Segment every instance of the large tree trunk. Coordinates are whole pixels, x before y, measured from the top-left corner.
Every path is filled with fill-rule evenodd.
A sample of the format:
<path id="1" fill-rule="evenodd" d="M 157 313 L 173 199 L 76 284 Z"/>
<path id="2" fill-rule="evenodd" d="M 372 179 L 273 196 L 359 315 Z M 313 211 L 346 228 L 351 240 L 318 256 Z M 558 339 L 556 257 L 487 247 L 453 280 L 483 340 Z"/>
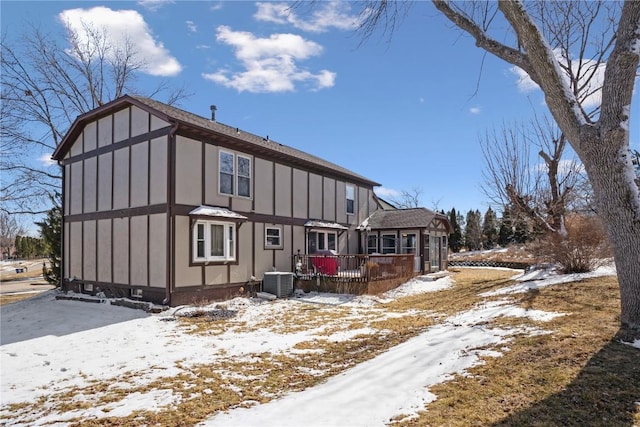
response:
<path id="1" fill-rule="evenodd" d="M 640 191 L 635 182 L 629 149 L 629 122 L 631 100 L 640 60 L 639 43 L 640 1 L 625 1 L 622 5 L 611 52 L 606 58 L 607 45 L 597 60 L 606 65 L 599 115 L 595 121 L 593 115 L 586 112 L 581 104 L 580 89 L 584 83 L 579 76 L 574 76 L 573 87 L 566 82 L 567 72 L 560 65 L 553 49 L 528 12 L 524 2 L 517 0 L 501 0 L 497 6 L 516 33 L 518 42 L 517 47 L 510 47 L 488 36 L 486 20 L 480 25 L 449 0 L 432 0 L 436 8 L 456 25 L 474 37 L 478 46 L 506 61 L 523 69 L 545 94 L 546 103 L 556 122 L 582 161 L 587 171 L 594 193 L 596 208 L 603 222 L 613 249 L 621 295 L 621 327 L 640 339 Z M 589 29 L 599 10 L 599 3 L 596 8 L 589 10 L 583 19 L 563 21 L 561 25 L 569 25 L 564 34 L 571 38 Z M 571 8 L 579 8 L 581 2 L 557 2 Z M 571 12 L 566 16 L 580 16 Z M 380 2 L 385 5 L 393 2 Z"/>
<path id="2" fill-rule="evenodd" d="M 582 153 L 582 159 L 593 187 L 597 212 L 604 225 L 613 249 L 621 296 L 621 324 L 623 328 L 630 329 L 633 335 L 639 337 L 640 329 L 640 203 L 637 186 L 634 181 L 634 174 L 629 153 L 625 150 L 615 151 L 610 148 L 624 146 L 618 142 L 606 141 L 606 136 L 604 141 L 594 141 L 589 145 L 596 149 Z M 607 138 L 624 138 L 623 132 L 613 132 Z"/>

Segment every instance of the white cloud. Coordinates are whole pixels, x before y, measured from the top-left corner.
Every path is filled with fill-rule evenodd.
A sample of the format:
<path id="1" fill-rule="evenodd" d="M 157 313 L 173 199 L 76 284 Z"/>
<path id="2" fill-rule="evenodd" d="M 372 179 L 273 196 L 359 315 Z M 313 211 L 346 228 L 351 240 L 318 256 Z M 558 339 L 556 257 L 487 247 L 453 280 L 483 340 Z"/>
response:
<path id="1" fill-rule="evenodd" d="M 300 36 L 292 34 L 274 34 L 267 38 L 259 38 L 249 32 L 235 31 L 226 26 L 219 26 L 217 30 L 217 41 L 232 47 L 235 51 L 236 58 L 242 63 L 244 70 L 238 72 L 227 69 L 220 69 L 214 73 L 202 74 L 204 78 L 225 86 L 233 88 L 241 92 L 245 91 L 257 93 L 262 92 L 283 92 L 295 90 L 297 83 L 308 84 L 312 91 L 334 86 L 336 73 L 326 70 L 322 70 L 315 74 L 309 71 L 299 68 L 297 61 L 304 60 L 321 54 L 323 50 L 322 46 L 312 41 L 306 40 Z"/>
<path id="2" fill-rule="evenodd" d="M 516 66 L 510 68 L 510 72 L 514 74 L 517 78 L 516 84 L 519 90 L 524 93 L 529 93 L 535 90 L 539 89 L 539 87 L 529 76 L 525 71 L 518 67 Z"/>
<path id="3" fill-rule="evenodd" d="M 397 190 L 389 188 L 383 187 L 378 187 L 374 189 L 375 194 L 383 198 L 387 199 L 391 199 L 398 198 L 401 196 L 401 192 Z"/>
<path id="4" fill-rule="evenodd" d="M 223 8 L 223 1 L 219 1 L 211 6 L 210 9 L 211 11 L 215 11 L 220 10 Z"/>
<path id="5" fill-rule="evenodd" d="M 470 113 L 476 115 L 480 114 L 481 112 L 481 108 L 476 106 L 477 107 L 471 107 L 469 110 Z"/>
<path id="6" fill-rule="evenodd" d="M 136 3 L 140 6 L 152 11 L 155 11 L 164 6 L 168 4 L 171 4 L 175 2 L 172 0 L 140 0 Z"/>
<path id="7" fill-rule="evenodd" d="M 564 159 L 559 161 L 558 166 L 558 177 L 564 177 L 570 174 L 582 174 L 586 173 L 584 166 L 579 160 Z M 542 173 L 546 174 L 548 170 L 548 166 L 544 163 L 537 163 L 533 168 L 534 172 Z"/>
<path id="8" fill-rule="evenodd" d="M 254 16 L 255 20 L 266 22 L 271 22 L 279 24 L 289 24 L 296 28 L 306 31 L 313 32 L 324 32 L 332 28 L 343 30 L 352 30 L 358 27 L 361 20 L 360 16 L 350 14 L 351 8 L 349 2 L 332 0 L 332 1 L 317 2 L 310 17 L 306 20 L 295 13 L 290 4 L 286 3 L 258 2 L 256 5 L 258 9 Z"/>
<path id="9" fill-rule="evenodd" d="M 599 106 L 601 102 L 601 88 L 604 81 L 604 76 L 606 67 L 605 63 L 598 64 L 594 61 L 586 59 L 581 62 L 572 59 L 571 66 L 574 75 L 578 73 L 578 67 L 582 68 L 581 72 L 582 78 L 580 84 L 584 86 L 581 96 L 585 98 L 582 102 L 583 108 L 593 108 Z M 518 67 L 513 67 L 509 70 L 519 78 L 516 83 L 520 91 L 524 93 L 529 93 L 540 88 L 529 76 L 525 71 Z M 555 50 L 556 59 L 562 64 L 566 64 L 567 60 L 563 58 L 560 51 Z M 566 74 L 565 79 L 568 83 L 568 77 Z M 590 78 L 588 84 L 585 84 L 588 78 Z"/>
<path id="10" fill-rule="evenodd" d="M 197 28 L 196 24 L 192 21 L 188 20 L 187 22 L 186 20 L 186 24 L 189 31 L 194 33 L 197 32 Z"/>
<path id="11" fill-rule="evenodd" d="M 56 165 L 58 161 L 53 160 L 51 156 L 52 156 L 52 153 L 48 153 L 41 155 L 37 160 L 44 166 L 48 167 L 49 166 Z"/>
<path id="12" fill-rule="evenodd" d="M 81 43 L 85 43 L 92 38 L 89 34 L 91 30 L 103 32 L 106 40 L 110 44 L 110 49 L 107 55 L 113 57 L 124 50 L 127 44 L 131 44 L 137 56 L 137 61 L 143 64 L 141 71 L 154 76 L 172 76 L 177 74 L 182 70 L 182 66 L 169 52 L 162 43 L 154 39 L 151 31 L 141 15 L 135 10 L 113 10 L 106 7 L 98 6 L 88 9 L 72 9 L 61 12 L 58 16 L 60 21 L 67 29 L 78 37 Z"/>

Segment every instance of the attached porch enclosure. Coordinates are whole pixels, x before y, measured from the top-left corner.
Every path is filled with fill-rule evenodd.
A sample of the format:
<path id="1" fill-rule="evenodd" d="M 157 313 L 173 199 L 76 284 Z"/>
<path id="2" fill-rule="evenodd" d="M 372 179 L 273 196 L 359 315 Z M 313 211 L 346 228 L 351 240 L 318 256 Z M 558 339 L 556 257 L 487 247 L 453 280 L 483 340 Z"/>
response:
<path id="1" fill-rule="evenodd" d="M 370 255 L 363 254 L 347 255 L 317 254 L 301 254 L 293 256 L 292 268 L 297 282 L 296 287 L 308 292 L 314 291 L 361 294 L 376 294 L 395 288 L 417 274 L 414 270 L 414 255 L 410 254 Z"/>

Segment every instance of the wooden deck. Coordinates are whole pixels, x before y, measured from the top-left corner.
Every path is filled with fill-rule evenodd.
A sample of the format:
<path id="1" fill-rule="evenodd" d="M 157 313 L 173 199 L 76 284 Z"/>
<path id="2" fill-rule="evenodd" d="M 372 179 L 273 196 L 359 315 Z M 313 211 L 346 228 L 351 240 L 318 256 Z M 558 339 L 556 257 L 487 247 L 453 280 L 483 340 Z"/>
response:
<path id="1" fill-rule="evenodd" d="M 376 294 L 396 287 L 410 278 L 414 275 L 413 263 L 414 255 L 361 255 L 294 255 L 292 269 L 295 273 L 298 287 L 306 291 L 318 291 L 359 294 Z"/>

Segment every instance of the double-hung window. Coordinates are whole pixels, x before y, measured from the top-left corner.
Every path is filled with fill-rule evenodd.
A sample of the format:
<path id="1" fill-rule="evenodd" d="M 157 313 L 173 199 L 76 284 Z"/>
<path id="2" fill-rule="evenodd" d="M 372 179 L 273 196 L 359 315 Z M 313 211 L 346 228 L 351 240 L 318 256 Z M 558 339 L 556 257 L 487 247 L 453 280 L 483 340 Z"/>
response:
<path id="1" fill-rule="evenodd" d="M 354 214 L 355 212 L 355 186 L 347 183 L 346 188 L 346 213 L 349 214 Z"/>
<path id="2" fill-rule="evenodd" d="M 222 194 L 232 195 L 250 198 L 252 185 L 252 175 L 251 158 L 237 154 L 224 151 L 220 151 L 219 156 L 219 192 Z"/>
<path id="3" fill-rule="evenodd" d="M 236 258 L 236 224 L 225 222 L 197 220 L 193 229 L 193 262 L 220 261 L 234 261 Z"/>

